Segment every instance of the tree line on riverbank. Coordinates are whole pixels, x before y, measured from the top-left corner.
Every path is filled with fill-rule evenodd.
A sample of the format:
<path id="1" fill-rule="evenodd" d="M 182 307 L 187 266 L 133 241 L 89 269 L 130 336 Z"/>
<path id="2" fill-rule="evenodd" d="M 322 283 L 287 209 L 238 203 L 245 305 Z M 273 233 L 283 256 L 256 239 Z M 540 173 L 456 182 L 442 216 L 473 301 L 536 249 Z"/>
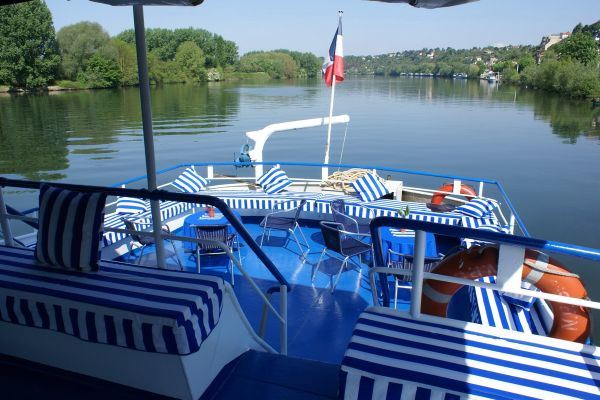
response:
<path id="1" fill-rule="evenodd" d="M 500 73 L 504 82 L 531 88 L 551 91 L 575 97 L 600 97 L 600 40 L 600 21 L 593 24 L 584 26 L 579 23 L 573 30 L 573 35 L 541 53 L 538 46 L 519 46 L 491 47 L 456 50 L 451 48 L 441 49 L 422 49 L 372 56 L 346 56 L 346 66 L 349 74 L 384 76 L 399 76 L 405 74 L 430 74 L 443 77 L 452 77 L 458 74 L 476 78 L 488 70 Z"/>
<path id="2" fill-rule="evenodd" d="M 116 87 L 136 85 L 138 81 L 134 31 L 128 29 L 112 38 L 98 23 L 82 22 L 64 27 L 55 33 L 51 13 L 42 0 L 35 0 L 24 3 L 0 7 L 0 92 L 13 88 L 37 89 L 55 85 L 66 89 Z M 463 74 L 476 78 L 489 68 L 501 74 L 505 82 L 569 95 L 573 97 L 600 97 L 600 66 L 598 53 L 600 43 L 600 21 L 590 25 L 576 25 L 572 36 L 553 46 L 540 57 L 537 46 L 520 46 L 492 47 L 457 50 L 451 48 L 414 50 L 375 56 L 346 56 L 345 61 L 347 74 L 397 76 L 405 73 L 420 73 L 446 77 Z M 200 82 L 228 79 L 287 79 L 320 77 L 322 60 L 313 54 L 284 50 L 250 52 L 240 57 L 235 43 L 206 30 L 190 28 L 173 30 L 157 28 L 146 30 L 150 83 Z"/>
<path id="3" fill-rule="evenodd" d="M 37 89 L 55 85 L 65 89 L 104 88 L 136 85 L 138 81 L 134 30 L 126 30 L 112 38 L 99 24 L 85 21 L 64 27 L 55 33 L 51 13 L 43 1 L 37 0 L 0 8 L 0 85 L 14 88 Z M 191 28 L 174 30 L 157 28 L 146 30 L 150 83 L 198 82 L 251 77 L 255 78 L 276 79 L 311 78 L 320 74 L 321 59 L 312 54 L 283 50 L 249 53 L 239 58 L 237 44 L 207 30 Z"/>

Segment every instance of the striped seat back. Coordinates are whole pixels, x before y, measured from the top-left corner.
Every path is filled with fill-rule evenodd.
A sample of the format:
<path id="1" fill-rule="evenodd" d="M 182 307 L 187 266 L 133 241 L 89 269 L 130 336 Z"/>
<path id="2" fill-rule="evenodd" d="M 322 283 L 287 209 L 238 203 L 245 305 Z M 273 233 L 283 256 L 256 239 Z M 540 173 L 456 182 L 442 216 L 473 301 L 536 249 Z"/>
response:
<path id="1" fill-rule="evenodd" d="M 148 210 L 148 204 L 145 200 L 137 198 L 127 197 L 121 197 L 117 199 L 116 212 L 119 214 L 136 214 L 144 212 Z"/>
<path id="2" fill-rule="evenodd" d="M 280 192 L 292 184 L 292 181 L 288 178 L 287 174 L 283 171 L 279 165 L 275 165 L 268 171 L 260 177 L 256 181 L 263 189 L 265 193 L 271 194 L 275 194 Z"/>
<path id="3" fill-rule="evenodd" d="M 382 182 L 381 178 L 374 174 L 370 173 L 352 182 L 352 186 L 358 194 L 362 201 L 368 202 L 377 200 L 390 193 L 386 186 Z"/>
<path id="4" fill-rule="evenodd" d="M 185 193 L 196 193 L 201 191 L 205 189 L 208 184 L 208 181 L 197 173 L 193 167 L 189 167 L 175 180 L 171 184 L 181 191 Z"/>
<path id="5" fill-rule="evenodd" d="M 39 205 L 39 227 L 36 246 L 35 257 L 39 262 L 56 268 L 86 272 L 98 270 L 100 232 L 104 215 L 104 208 L 107 195 L 103 193 L 84 193 L 63 189 L 46 184 L 42 184 L 40 188 Z"/>

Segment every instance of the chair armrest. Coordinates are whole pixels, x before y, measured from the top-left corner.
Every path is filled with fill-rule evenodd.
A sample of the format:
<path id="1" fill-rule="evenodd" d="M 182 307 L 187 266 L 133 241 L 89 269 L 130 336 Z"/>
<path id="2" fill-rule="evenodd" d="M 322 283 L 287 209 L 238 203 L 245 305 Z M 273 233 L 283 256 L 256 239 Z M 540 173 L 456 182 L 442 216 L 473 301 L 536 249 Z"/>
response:
<path id="1" fill-rule="evenodd" d="M 348 236 L 357 237 L 365 237 L 369 238 L 372 237 L 371 234 L 365 233 L 351 232 L 343 230 L 339 230 L 340 234 L 343 234 Z"/>

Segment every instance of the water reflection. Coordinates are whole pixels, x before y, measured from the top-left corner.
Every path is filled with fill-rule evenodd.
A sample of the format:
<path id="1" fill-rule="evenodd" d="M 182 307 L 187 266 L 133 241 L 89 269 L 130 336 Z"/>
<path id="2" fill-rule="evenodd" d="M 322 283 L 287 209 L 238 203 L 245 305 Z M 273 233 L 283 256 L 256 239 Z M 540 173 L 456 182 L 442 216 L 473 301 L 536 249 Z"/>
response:
<path id="1" fill-rule="evenodd" d="M 472 102 L 485 106 L 482 101 L 494 103 L 494 106 L 500 106 L 504 103 L 512 103 L 519 106 L 528 106 L 533 108 L 534 116 L 549 123 L 554 134 L 565 139 L 564 143 L 574 144 L 580 136 L 595 138 L 600 138 L 600 107 L 593 108 L 589 100 L 575 100 L 549 93 L 531 90 L 484 81 L 478 81 L 458 79 L 437 79 L 426 77 L 414 77 L 416 78 L 367 79 L 355 87 L 356 91 L 374 92 L 380 96 L 396 100 L 413 101 L 431 103 L 439 102 L 443 103 Z"/>
<path id="2" fill-rule="evenodd" d="M 120 144 L 133 141 L 138 142 L 142 140 L 141 115 L 138 90 L 134 88 L 118 90 L 83 91 L 21 96 L 0 96 L 0 174 L 18 174 L 30 179 L 56 180 L 66 178 L 65 174 L 56 172 L 68 169 L 73 156 L 89 156 L 93 160 L 116 158 L 123 148 Z M 171 85 L 163 87 L 151 88 L 155 135 L 193 135 L 226 131 L 230 121 L 239 111 L 239 93 L 214 85 Z"/>
<path id="3" fill-rule="evenodd" d="M 53 180 L 66 178 L 65 172 L 74 161 L 118 159 L 138 148 L 143 140 L 138 88 L 119 90 L 82 91 L 55 93 L 48 95 L 0 96 L 0 174 L 20 174 L 27 178 Z M 214 83 L 202 85 L 169 85 L 151 89 L 155 133 L 156 137 L 174 138 L 170 143 L 182 143 L 173 137 L 181 136 L 231 133 L 247 127 L 238 125 L 238 118 L 244 106 L 246 113 L 243 118 L 252 120 L 252 130 L 273 122 L 302 118 L 306 115 L 321 114 L 325 110 L 329 92 L 318 80 L 306 82 L 230 83 Z M 384 111 L 393 116 L 397 104 L 406 107 L 427 103 L 441 112 L 443 107 L 467 104 L 476 112 L 499 107 L 514 112 L 530 109 L 535 118 L 547 122 L 553 133 L 569 144 L 575 144 L 580 136 L 600 139 L 600 108 L 593 109 L 587 101 L 576 101 L 546 93 L 476 81 L 423 78 L 361 79 L 349 78 L 340 89 L 340 102 L 351 101 L 368 113 L 371 107 L 386 107 Z M 456 115 L 458 125 L 463 117 Z M 239 145 L 237 138 L 232 150 Z"/>

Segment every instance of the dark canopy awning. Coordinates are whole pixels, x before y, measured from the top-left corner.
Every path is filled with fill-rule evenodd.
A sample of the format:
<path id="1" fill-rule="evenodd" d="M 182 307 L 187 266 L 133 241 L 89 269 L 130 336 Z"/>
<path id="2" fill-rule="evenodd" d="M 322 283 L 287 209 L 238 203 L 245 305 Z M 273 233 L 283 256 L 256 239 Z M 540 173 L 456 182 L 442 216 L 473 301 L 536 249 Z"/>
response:
<path id="1" fill-rule="evenodd" d="M 172 6 L 195 6 L 200 4 L 205 0 L 90 0 L 95 2 L 102 3 L 114 6 L 130 6 L 134 5 L 151 6 L 159 5 Z M 7 5 L 25 2 L 31 0 L 0 0 L 0 5 Z"/>
<path id="2" fill-rule="evenodd" d="M 430 9 L 455 6 L 467 3 L 474 2 L 480 0 L 370 0 L 373 1 L 377 1 L 391 3 L 406 3 L 419 8 L 426 8 Z"/>
<path id="3" fill-rule="evenodd" d="M 204 0 L 90 0 L 95 2 L 107 4 L 115 6 L 148 5 L 161 5 L 184 6 L 193 6 L 201 4 Z M 479 0 L 370 0 L 391 3 L 406 3 L 419 8 L 435 8 L 455 6 L 476 1 Z M 5 5 L 19 3 L 31 0 L 0 0 L 0 5 Z"/>

